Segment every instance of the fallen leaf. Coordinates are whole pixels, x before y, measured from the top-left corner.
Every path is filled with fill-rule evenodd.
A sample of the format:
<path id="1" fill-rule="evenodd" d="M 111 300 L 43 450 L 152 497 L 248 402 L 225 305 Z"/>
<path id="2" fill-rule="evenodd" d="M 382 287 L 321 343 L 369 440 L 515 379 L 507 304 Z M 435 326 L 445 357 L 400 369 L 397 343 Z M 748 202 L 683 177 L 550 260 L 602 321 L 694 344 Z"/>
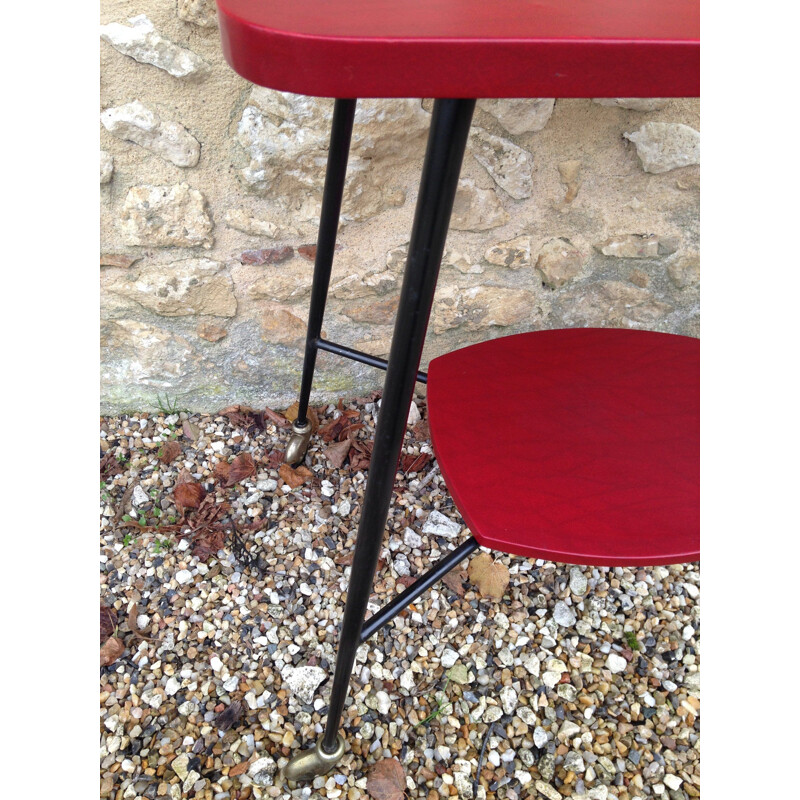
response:
<path id="1" fill-rule="evenodd" d="M 206 529 L 198 533 L 193 539 L 192 550 L 192 554 L 201 561 L 205 562 L 212 556 L 216 556 L 219 550 L 224 547 L 225 539 L 225 534 L 221 529 L 209 530 Z"/>
<path id="2" fill-rule="evenodd" d="M 185 436 L 192 441 L 196 441 L 200 435 L 200 430 L 198 426 L 193 424 L 192 425 L 188 420 L 184 421 L 182 426 L 183 430 Z"/>
<path id="3" fill-rule="evenodd" d="M 299 409 L 299 402 L 295 401 L 292 405 L 283 412 L 284 417 L 290 422 L 294 422 L 297 418 Z M 308 407 L 307 418 L 311 423 L 312 429 L 312 433 L 316 432 L 319 426 L 319 419 L 316 410 L 310 406 Z"/>
<path id="4" fill-rule="evenodd" d="M 198 482 L 187 482 L 176 484 L 174 492 L 175 503 L 181 511 L 186 508 L 198 508 L 206 495 L 206 491 Z"/>
<path id="5" fill-rule="evenodd" d="M 159 459 L 160 463 L 167 465 L 171 463 L 182 454 L 182 449 L 179 443 L 173 440 L 174 441 L 169 441 L 163 445 Z"/>
<path id="6" fill-rule="evenodd" d="M 482 595 L 499 599 L 503 596 L 509 582 L 509 571 L 503 564 L 494 561 L 491 556 L 486 553 L 480 553 L 471 560 L 469 566 L 469 578 L 478 588 Z"/>
<path id="7" fill-rule="evenodd" d="M 352 445 L 351 440 L 348 439 L 331 445 L 324 450 L 324 454 L 330 462 L 335 468 L 341 468 L 349 453 Z"/>
<path id="8" fill-rule="evenodd" d="M 268 455 L 261 458 L 261 463 L 269 469 L 274 469 L 280 466 L 284 461 L 285 455 L 285 451 L 276 450 L 271 450 Z"/>
<path id="9" fill-rule="evenodd" d="M 236 724 L 239 720 L 242 714 L 242 704 L 238 701 L 233 701 L 227 708 L 216 716 L 215 721 L 216 726 L 222 731 L 226 731 Z"/>
<path id="10" fill-rule="evenodd" d="M 442 578 L 442 582 L 458 596 L 463 598 L 465 591 L 463 581 L 467 574 L 462 571 L 452 570 Z"/>
<path id="11" fill-rule="evenodd" d="M 213 473 L 215 478 L 220 485 L 224 485 L 227 483 L 231 467 L 231 465 L 224 461 L 220 461 L 213 467 Z"/>
<path id="12" fill-rule="evenodd" d="M 404 473 L 415 473 L 419 471 L 427 464 L 431 457 L 431 455 L 427 453 L 421 453 L 418 455 L 411 454 L 401 457 L 402 467 Z"/>
<path id="13" fill-rule="evenodd" d="M 231 463 L 226 486 L 230 487 L 255 474 L 256 472 L 256 466 L 251 453 L 239 453 Z"/>
<path id="14" fill-rule="evenodd" d="M 117 615 L 115 610 L 111 607 L 100 604 L 100 643 L 105 642 L 108 638 L 112 636 L 117 625 Z"/>
<path id="15" fill-rule="evenodd" d="M 248 768 L 253 759 L 252 757 L 248 759 L 237 764 L 231 768 L 228 773 L 228 777 L 235 777 L 242 774 L 247 771 Z"/>
<path id="16" fill-rule="evenodd" d="M 401 585 L 406 588 L 417 582 L 417 578 L 410 576 L 402 576 L 397 580 L 397 584 Z"/>
<path id="17" fill-rule="evenodd" d="M 112 664 L 124 653 L 125 649 L 124 643 L 119 638 L 112 636 L 107 639 L 100 649 L 100 666 L 108 666 Z"/>
<path id="18" fill-rule="evenodd" d="M 288 427 L 291 423 L 283 415 L 267 407 L 265 407 L 263 411 L 264 416 L 271 420 L 275 424 L 279 427 Z"/>
<path id="19" fill-rule="evenodd" d="M 430 429 L 428 420 L 421 420 L 414 425 L 411 432 L 413 438 L 417 441 L 430 440 Z"/>
<path id="20" fill-rule="evenodd" d="M 306 245 L 302 245 L 297 248 L 298 254 L 307 260 L 313 262 L 316 256 L 317 246 L 313 244 L 308 244 Z"/>
<path id="21" fill-rule="evenodd" d="M 293 489 L 300 486 L 313 476 L 313 473 L 307 468 L 301 465 L 297 469 L 293 469 L 290 465 L 283 463 L 279 469 L 279 474 L 282 480 Z"/>
<path id="22" fill-rule="evenodd" d="M 120 474 L 124 471 L 122 467 L 117 460 L 115 455 L 111 450 L 101 458 L 100 465 L 100 472 L 101 478 L 106 479 L 109 477 Z"/>
<path id="23" fill-rule="evenodd" d="M 370 770 L 367 781 L 367 791 L 374 800 L 402 800 L 406 790 L 406 777 L 402 766 L 396 758 L 384 758 L 377 762 Z"/>

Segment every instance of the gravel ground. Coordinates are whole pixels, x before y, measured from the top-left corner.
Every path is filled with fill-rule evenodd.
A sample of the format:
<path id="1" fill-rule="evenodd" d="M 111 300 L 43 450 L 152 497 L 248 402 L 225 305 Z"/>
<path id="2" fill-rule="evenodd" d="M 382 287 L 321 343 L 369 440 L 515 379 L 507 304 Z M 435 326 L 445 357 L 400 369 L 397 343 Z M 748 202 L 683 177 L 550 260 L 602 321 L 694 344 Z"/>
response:
<path id="1" fill-rule="evenodd" d="M 100 676 L 101 796 L 113 798 L 366 798 L 369 768 L 382 758 L 397 758 L 403 766 L 408 798 L 591 798 L 595 800 L 699 797 L 699 564 L 649 568 L 588 568 L 496 555 L 510 572 L 510 584 L 501 600 L 483 597 L 467 576 L 466 563 L 360 648 L 343 723 L 348 749 L 339 766 L 312 785 L 290 789 L 274 783 L 274 773 L 321 732 L 366 473 L 356 465 L 333 466 L 316 435 L 305 462 L 312 474 L 295 489 L 278 472 L 288 430 L 270 419 L 237 413 L 215 416 L 161 413 L 101 419 L 100 561 L 101 643 L 115 636 Z M 375 611 L 429 564 L 469 536 L 432 459 L 409 458 L 396 488 L 371 606 Z M 375 406 L 368 398 L 317 410 L 323 427 L 346 411 L 358 443 L 372 440 Z M 176 484 L 198 482 L 208 495 L 200 509 L 186 508 L 185 523 L 175 502 Z M 424 429 L 424 400 L 417 399 L 423 422 L 408 431 L 405 453 L 415 456 L 431 452 Z M 254 473 L 228 487 L 221 466 L 249 452 Z"/>

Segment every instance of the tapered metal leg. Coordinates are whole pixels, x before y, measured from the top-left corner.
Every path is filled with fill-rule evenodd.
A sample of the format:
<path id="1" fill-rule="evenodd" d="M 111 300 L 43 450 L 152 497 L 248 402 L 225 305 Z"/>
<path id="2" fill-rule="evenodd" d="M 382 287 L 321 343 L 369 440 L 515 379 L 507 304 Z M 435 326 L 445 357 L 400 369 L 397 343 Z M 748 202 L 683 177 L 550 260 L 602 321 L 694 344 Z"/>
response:
<path id="1" fill-rule="evenodd" d="M 475 103 L 471 100 L 436 100 L 434 108 L 402 289 L 382 397 L 382 406 L 377 425 L 352 567 L 322 748 L 325 753 L 334 751 L 343 710 L 381 546 L 409 409 L 419 366 L 463 156 Z"/>
<path id="2" fill-rule="evenodd" d="M 337 753 L 341 745 L 339 728 L 383 537 L 399 457 L 422 350 L 475 101 L 458 99 L 435 101 L 407 262 L 387 370 L 351 573 L 324 736 L 314 749 L 297 755 L 284 770 L 284 776 L 303 774 L 305 779 L 326 772 L 334 765 L 319 755 Z"/>
<path id="3" fill-rule="evenodd" d="M 320 336 L 328 291 L 337 234 L 356 103 L 356 99 L 336 99 L 334 106 L 331 134 L 317 243 L 303 367 L 300 390 L 298 415 L 292 427 L 293 433 L 286 450 L 285 461 L 290 464 L 297 464 L 304 458 L 310 440 L 311 428 L 307 418 L 308 405 L 312 386 L 317 352 L 317 341 Z"/>

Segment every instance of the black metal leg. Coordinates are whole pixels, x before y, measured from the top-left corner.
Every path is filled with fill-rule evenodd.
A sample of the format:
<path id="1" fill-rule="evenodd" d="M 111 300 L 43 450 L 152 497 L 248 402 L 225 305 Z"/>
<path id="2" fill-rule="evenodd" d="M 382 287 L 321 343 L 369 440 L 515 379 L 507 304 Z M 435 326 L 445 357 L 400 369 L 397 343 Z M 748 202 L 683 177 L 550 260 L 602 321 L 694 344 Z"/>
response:
<path id="1" fill-rule="evenodd" d="M 359 527 L 340 639 L 322 750 L 329 753 L 335 749 L 338 731 L 379 555 L 408 414 L 419 365 L 462 161 L 475 102 L 471 100 L 437 100 L 435 104 L 392 343 Z"/>
<path id="2" fill-rule="evenodd" d="M 380 551 L 410 404 L 420 362 L 429 317 L 475 101 L 458 99 L 435 101 L 404 278 L 383 391 L 381 412 L 378 421 L 352 567 L 324 735 L 314 748 L 295 757 L 283 771 L 288 780 L 307 780 L 332 768 L 344 752 L 344 742 L 338 732 Z"/>
<path id="3" fill-rule="evenodd" d="M 311 433 L 307 413 L 317 354 L 317 342 L 321 332 L 328 290 L 337 234 L 356 103 L 356 99 L 336 99 L 334 106 L 331 134 L 317 243 L 303 367 L 297 417 L 293 425 L 293 435 L 286 450 L 286 461 L 291 464 L 299 462 L 305 455 Z"/>

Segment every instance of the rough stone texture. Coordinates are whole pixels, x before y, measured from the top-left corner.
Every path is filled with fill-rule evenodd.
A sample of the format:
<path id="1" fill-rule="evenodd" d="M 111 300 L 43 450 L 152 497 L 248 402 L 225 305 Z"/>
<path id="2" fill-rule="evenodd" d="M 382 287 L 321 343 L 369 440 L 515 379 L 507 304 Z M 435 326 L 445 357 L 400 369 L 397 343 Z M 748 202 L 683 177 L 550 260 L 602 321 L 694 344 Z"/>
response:
<path id="1" fill-rule="evenodd" d="M 650 112 L 660 110 L 666 107 L 669 101 L 663 98 L 595 98 L 594 102 L 603 106 L 617 107 L 642 112 Z"/>
<path id="2" fill-rule="evenodd" d="M 227 225 L 241 232 L 255 236 L 265 236 L 269 238 L 274 238 L 278 229 L 276 224 L 272 221 L 255 217 L 250 213 L 244 209 L 231 209 L 225 212 L 224 220 Z"/>
<path id="3" fill-rule="evenodd" d="M 206 76 L 209 70 L 208 64 L 196 54 L 167 40 L 156 31 L 153 24 L 146 15 L 139 15 L 129 19 L 130 26 L 115 22 L 101 26 L 101 38 L 117 50 L 139 62 L 153 65 L 175 77 L 197 80 Z"/>
<path id="4" fill-rule="evenodd" d="M 108 152 L 101 150 L 100 153 L 100 184 L 102 185 L 111 182 L 114 167 L 113 158 Z"/>
<path id="5" fill-rule="evenodd" d="M 530 197 L 532 193 L 532 179 L 533 159 L 530 153 L 506 139 L 491 134 L 480 128 L 473 127 L 470 136 L 473 156 L 487 171 L 497 185 L 509 194 L 513 198 L 518 200 Z"/>
<path id="6" fill-rule="evenodd" d="M 689 126 L 679 123 L 647 122 L 638 131 L 623 134 L 624 138 L 634 143 L 644 171 L 657 174 L 666 172 L 677 168 L 700 163 L 700 133 Z"/>
<path id="7" fill-rule="evenodd" d="M 237 141 L 242 151 L 241 155 L 234 154 L 234 163 L 247 162 L 239 171 L 243 182 L 252 191 L 275 198 L 282 207 L 290 209 L 302 219 L 317 219 L 319 198 L 323 180 L 333 102 L 254 87 L 237 127 Z M 396 185 L 396 166 L 409 160 L 409 152 L 422 151 L 429 118 L 418 100 L 397 100 L 390 104 L 368 99 L 359 102 L 354 123 L 342 211 L 348 219 L 363 219 L 376 215 L 387 208 L 403 205 L 406 193 Z"/>
<path id="8" fill-rule="evenodd" d="M 262 338 L 267 342 L 286 345 L 299 345 L 304 343 L 306 334 L 306 320 L 300 318 L 287 307 L 273 303 L 262 305 L 261 330 Z"/>
<path id="9" fill-rule="evenodd" d="M 121 55 L 103 34 L 99 112 L 137 101 L 167 122 L 182 126 L 201 146 L 200 160 L 184 168 L 114 135 L 99 123 L 100 147 L 114 166 L 113 177 L 101 187 L 101 318 L 104 332 L 102 406 L 107 412 L 154 408 L 157 393 L 175 395 L 186 408 L 210 412 L 235 402 L 281 409 L 295 401 L 303 348 L 297 320 L 306 321 L 312 266 L 298 251 L 315 243 L 332 102 L 255 88 L 229 69 L 221 52 L 212 1 L 102 0 L 100 23 L 130 41 L 119 46 L 139 56 L 158 55 L 160 69 Z M 679 123 L 699 131 L 698 100 L 671 99 L 645 105 L 622 98 L 608 108 L 589 99 L 480 100 L 462 172 L 436 298 L 439 321 L 430 325 L 421 369 L 436 355 L 492 336 L 578 324 L 627 325 L 698 336 L 699 167 L 693 164 L 662 176 L 646 173 L 623 136 L 646 122 Z M 388 99 L 359 101 L 325 326 L 331 339 L 383 357 L 388 353 L 394 308 L 399 295 L 430 114 L 428 102 Z M 166 298 L 133 289 L 140 273 L 203 256 L 222 266 L 214 281 L 225 278 L 227 303 L 235 299 L 235 315 L 220 317 L 188 302 L 198 287 L 186 291 L 184 313 L 158 313 Z M 311 402 L 364 395 L 382 385 L 382 372 L 320 353 Z M 608 257 L 592 246 L 631 233 L 658 236 L 657 254 L 635 259 Z M 282 263 L 242 264 L 245 251 L 292 248 L 296 256 Z M 571 242 L 583 259 L 544 258 L 557 239 Z M 200 71 L 179 78 L 165 70 L 165 53 L 178 66 L 185 55 Z M 141 341 L 130 335 L 130 325 L 140 325 Z M 486 148 L 486 167 L 472 156 Z M 516 200 L 501 181 L 519 194 L 531 194 Z"/>
<path id="10" fill-rule="evenodd" d="M 545 243 L 538 255 L 535 266 L 545 284 L 552 288 L 559 288 L 581 274 L 586 259 L 584 254 L 567 239 L 558 238 Z"/>
<path id="11" fill-rule="evenodd" d="M 432 314 L 433 329 L 435 333 L 441 333 L 451 328 L 463 327 L 468 330 L 480 330 L 495 326 L 511 326 L 525 321 L 534 324 L 542 315 L 536 296 L 532 292 L 489 286 L 478 286 L 464 290 L 448 287 L 437 293 Z"/>
<path id="12" fill-rule="evenodd" d="M 476 186 L 473 180 L 460 180 L 456 194 L 451 218 L 450 227 L 456 230 L 482 231 L 503 225 L 508 221 L 509 217 L 493 189 L 482 189 Z"/>
<path id="13" fill-rule="evenodd" d="M 644 258 L 658 256 L 659 252 L 658 246 L 660 238 L 651 234 L 629 234 L 616 236 L 595 245 L 596 249 L 604 255 L 619 258 Z"/>
<path id="14" fill-rule="evenodd" d="M 542 130 L 551 118 L 555 103 L 555 99 L 541 98 L 521 99 L 482 99 L 477 101 L 477 106 L 493 116 L 508 133 L 515 135 Z"/>
<path id="15" fill-rule="evenodd" d="M 501 242 L 487 250 L 484 257 L 489 263 L 515 270 L 531 264 L 531 243 L 530 236 L 521 236 L 507 242 Z"/>
<path id="16" fill-rule="evenodd" d="M 133 142 L 153 152 L 180 167 L 192 167 L 198 163 L 200 155 L 200 144 L 181 124 L 173 122 L 164 122 L 153 110 L 149 109 L 136 99 L 130 103 L 105 110 L 100 117 L 102 123 L 107 130 L 119 138 Z"/>
<path id="17" fill-rule="evenodd" d="M 159 247 L 189 247 L 200 246 L 210 248 L 214 241 L 211 234 L 213 223 L 207 211 L 205 200 L 200 192 L 190 188 L 187 183 L 171 186 L 135 186 L 130 189 L 124 203 L 121 218 L 121 227 L 125 234 L 127 243 L 131 245 L 147 245 Z"/>
<path id="18" fill-rule="evenodd" d="M 672 310 L 672 306 L 656 299 L 650 291 L 618 281 L 604 281 L 589 286 L 585 293 L 574 296 L 573 302 L 564 314 L 564 318 L 570 325 L 586 327 L 633 327 L 646 328 L 656 323 Z"/>
<path id="19" fill-rule="evenodd" d="M 217 10 L 214 0 L 177 0 L 177 14 L 180 19 L 186 22 L 190 22 L 203 28 L 217 27 L 218 23 L 217 18 Z"/>
<path id="20" fill-rule="evenodd" d="M 667 265 L 666 269 L 670 279 L 674 285 L 680 289 L 697 285 L 700 280 L 700 262 L 698 253 L 687 253 L 671 261 Z"/>
<path id="21" fill-rule="evenodd" d="M 156 264 L 128 271 L 108 285 L 108 290 L 133 301 L 157 314 L 169 317 L 203 315 L 223 317 L 232 317 L 236 315 L 237 303 L 233 290 L 233 282 L 221 263 L 202 258 L 185 260 L 168 264 Z"/>

